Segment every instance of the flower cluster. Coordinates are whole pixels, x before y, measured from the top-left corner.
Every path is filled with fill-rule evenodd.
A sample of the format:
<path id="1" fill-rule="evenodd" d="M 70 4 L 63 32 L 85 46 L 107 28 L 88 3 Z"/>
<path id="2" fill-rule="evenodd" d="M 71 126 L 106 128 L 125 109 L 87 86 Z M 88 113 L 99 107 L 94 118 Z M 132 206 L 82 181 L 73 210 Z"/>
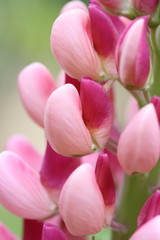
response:
<path id="1" fill-rule="evenodd" d="M 24 225 L 23 240 L 85 240 L 104 229 L 111 229 L 111 240 L 151 240 L 154 236 L 154 240 L 160 240 L 160 193 L 159 186 L 160 182 L 159 169 L 160 145 L 160 97 L 151 95 L 155 90 L 156 83 L 160 78 L 159 66 L 160 62 L 159 26 L 160 10 L 160 4 L 158 0 L 90 0 L 88 7 L 82 1 L 72 1 L 66 4 L 53 24 L 51 32 L 50 44 L 54 56 L 62 68 L 60 75 L 56 81 L 46 67 L 38 62 L 30 64 L 21 71 L 18 78 L 19 93 L 24 107 L 29 115 L 44 131 L 46 138 L 46 148 L 43 155 L 39 153 L 25 137 L 18 135 L 12 136 L 8 141 L 4 152 L 0 153 L 0 201 L 2 205 L 14 214 L 24 219 Z M 114 83 L 118 82 L 131 96 L 126 115 L 126 125 L 124 129 L 120 128 L 116 117 Z M 0 240 L 10 239 L 14 240 L 18 239 L 1 223 L 0 228 Z"/>

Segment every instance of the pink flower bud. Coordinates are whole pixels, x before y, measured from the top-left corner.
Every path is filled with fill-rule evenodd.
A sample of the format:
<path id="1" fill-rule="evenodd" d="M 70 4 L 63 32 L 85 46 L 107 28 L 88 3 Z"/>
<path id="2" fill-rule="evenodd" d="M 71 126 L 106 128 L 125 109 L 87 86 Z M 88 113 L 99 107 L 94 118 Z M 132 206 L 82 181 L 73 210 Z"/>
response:
<path id="1" fill-rule="evenodd" d="M 41 239 L 42 235 L 43 222 L 41 221 L 32 220 L 28 219 L 26 219 L 24 220 L 23 233 L 23 240 L 36 240 Z"/>
<path id="2" fill-rule="evenodd" d="M 19 238 L 14 235 L 5 225 L 2 225 L 4 224 L 0 222 L 0 239 L 3 240 L 19 240 Z"/>
<path id="3" fill-rule="evenodd" d="M 51 224 L 47 224 L 47 223 L 43 225 L 42 240 L 68 240 L 67 236 L 64 234 L 62 230 L 61 230 L 57 227 Z"/>
<path id="4" fill-rule="evenodd" d="M 115 207 L 115 188 L 111 171 L 107 154 L 101 153 L 100 153 L 98 158 L 95 172 L 98 185 L 101 191 L 104 201 L 106 209 L 106 223 L 109 227 L 111 224 Z"/>
<path id="5" fill-rule="evenodd" d="M 150 15 L 148 14 L 153 14 L 155 11 L 157 7 L 159 0 L 130 0 L 131 3 L 134 8 L 135 8 L 143 14 Z"/>
<path id="6" fill-rule="evenodd" d="M 138 222 L 138 226 L 140 227 L 141 226 L 151 219 L 158 215 L 160 215 L 160 190 L 158 190 L 148 198 L 141 210 L 139 214 L 137 222 Z"/>
<path id="7" fill-rule="evenodd" d="M 137 87 L 142 87 L 146 83 L 147 79 L 150 69 L 150 62 L 149 49 L 147 39 L 147 25 L 149 17 L 140 17 L 133 21 L 126 29 L 123 33 L 118 41 L 116 49 L 116 56 L 117 68 L 119 75 L 120 79 L 124 85 L 131 85 Z"/>
<path id="8" fill-rule="evenodd" d="M 96 181 L 95 173 L 93 167 L 89 164 L 83 164 L 73 172 L 65 183 L 62 189 L 59 200 L 59 205 L 60 213 L 65 223 L 67 228 L 73 235 L 78 236 L 93 234 L 100 231 L 104 225 L 105 219 L 105 209 L 104 202 L 103 198 Z"/>
<path id="9" fill-rule="evenodd" d="M 151 100 L 151 104 L 152 102 L 154 106 L 156 111 L 159 123 L 160 125 L 160 97 L 156 96 L 153 96 Z"/>
<path id="10" fill-rule="evenodd" d="M 160 216 L 157 216 L 155 217 L 150 220 L 137 230 L 136 231 L 131 237 L 129 240 L 149 240 L 153 239 L 155 240 L 159 240 L 160 234 Z"/>
<path id="11" fill-rule="evenodd" d="M 119 140 L 117 152 L 119 161 L 122 167 L 126 173 L 130 175 L 137 172 L 140 173 L 144 173 L 150 171 L 156 164 L 159 158 L 160 150 L 159 148 L 160 144 L 160 131 L 157 116 L 153 104 L 148 104 L 139 111 L 129 123 L 122 133 Z"/>
<path id="12" fill-rule="evenodd" d="M 94 49 L 91 34 L 90 20 L 88 14 L 84 11 L 80 9 L 74 9 L 64 13 L 57 18 L 53 25 L 51 35 L 51 48 L 57 60 L 62 67 L 66 73 L 72 77 L 80 80 L 83 75 L 89 76 L 93 79 L 98 79 L 102 71 L 102 67 L 98 56 Z"/>
<path id="13" fill-rule="evenodd" d="M 56 87 L 52 78 L 51 74 L 45 66 L 40 63 L 34 63 L 29 65 L 22 70 L 19 75 L 18 82 L 20 95 L 25 108 L 28 113 L 33 120 L 42 127 L 43 127 L 43 121 L 45 105 L 47 100 L 49 96 Z"/>

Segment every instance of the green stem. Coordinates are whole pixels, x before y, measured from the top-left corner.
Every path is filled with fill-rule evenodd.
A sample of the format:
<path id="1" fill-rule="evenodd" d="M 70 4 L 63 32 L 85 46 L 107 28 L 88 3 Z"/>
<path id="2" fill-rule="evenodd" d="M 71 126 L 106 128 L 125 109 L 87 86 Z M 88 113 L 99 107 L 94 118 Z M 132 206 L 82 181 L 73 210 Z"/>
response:
<path id="1" fill-rule="evenodd" d="M 147 175 L 143 175 L 139 174 L 138 175 L 128 176 L 126 174 L 124 181 L 124 185 L 123 190 L 121 194 L 121 198 L 120 203 L 117 209 L 116 215 L 117 221 L 123 224 L 128 226 L 129 229 L 128 232 L 112 232 L 112 240 L 128 240 L 137 227 L 137 217 L 140 210 L 149 194 L 148 190 L 147 179 Z"/>

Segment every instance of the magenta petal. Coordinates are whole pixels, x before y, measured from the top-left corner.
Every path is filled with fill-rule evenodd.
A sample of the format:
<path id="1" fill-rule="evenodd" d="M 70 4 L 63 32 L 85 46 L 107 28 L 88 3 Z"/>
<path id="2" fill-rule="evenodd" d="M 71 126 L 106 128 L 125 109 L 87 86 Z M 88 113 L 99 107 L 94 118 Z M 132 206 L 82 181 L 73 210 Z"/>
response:
<path id="1" fill-rule="evenodd" d="M 70 75 L 65 74 L 65 84 L 69 83 L 73 85 L 74 85 L 74 87 L 78 90 L 76 91 L 80 92 L 80 81 L 76 79 L 69 76 Z"/>
<path id="2" fill-rule="evenodd" d="M 118 37 L 118 33 L 112 21 L 109 16 L 110 15 L 107 15 L 105 11 L 103 11 L 101 7 L 94 1 L 95 2 L 92 1 L 89 5 L 89 11 L 91 22 L 91 28 L 94 46 L 97 52 L 104 57 L 108 57 L 109 55 L 114 54 L 114 50 L 117 42 Z"/>
<path id="3" fill-rule="evenodd" d="M 83 119 L 86 125 L 95 141 L 99 146 L 100 148 L 104 147 L 106 143 L 112 126 L 113 120 L 113 107 L 111 99 L 109 95 L 103 87 L 99 84 L 95 82 L 88 79 L 83 78 L 81 82 L 81 86 L 80 95 L 82 105 Z"/>
<path id="4" fill-rule="evenodd" d="M 155 108 L 157 115 L 159 123 L 160 125 L 160 97 L 156 96 L 153 96 L 151 100 L 151 101 L 153 104 Z"/>
<path id="5" fill-rule="evenodd" d="M 71 173 L 73 171 L 80 165 L 80 159 L 76 158 L 77 159 L 70 157 L 66 157 L 59 154 L 54 151 L 49 144 L 48 142 L 47 145 L 46 151 L 44 157 L 43 164 L 40 172 L 41 180 L 42 184 L 46 187 L 52 188 L 55 189 L 60 189 L 63 185 L 64 183 Z"/>
<path id="6" fill-rule="evenodd" d="M 109 163 L 108 155 L 103 153 L 100 153 L 98 158 L 96 168 L 95 170 L 97 182 L 101 191 L 106 207 L 106 221 L 107 225 L 110 225 L 113 217 L 113 214 L 115 206 L 115 188 L 113 179 Z"/>
<path id="7" fill-rule="evenodd" d="M 19 240 L 19 238 L 14 235 L 5 225 L 2 225 L 4 224 L 0 222 L 0 240 Z"/>
<path id="8" fill-rule="evenodd" d="M 46 223 L 46 224 L 43 225 L 42 240 L 66 240 L 68 239 L 62 230 L 61 230 L 57 227 L 51 224 Z"/>
<path id="9" fill-rule="evenodd" d="M 160 190 L 158 190 L 148 198 L 141 210 L 139 214 L 137 222 L 139 227 L 141 226 L 148 221 L 158 215 L 160 215 Z"/>
<path id="10" fill-rule="evenodd" d="M 39 221 L 26 219 L 24 221 L 23 236 L 23 240 L 41 240 L 42 238 L 42 231 L 43 223 Z"/>

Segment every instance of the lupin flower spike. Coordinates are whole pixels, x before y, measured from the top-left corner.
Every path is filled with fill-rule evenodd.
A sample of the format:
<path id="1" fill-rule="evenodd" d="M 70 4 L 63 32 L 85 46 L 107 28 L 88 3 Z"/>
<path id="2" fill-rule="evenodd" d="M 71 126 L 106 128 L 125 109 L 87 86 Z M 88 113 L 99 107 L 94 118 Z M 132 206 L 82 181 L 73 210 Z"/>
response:
<path id="1" fill-rule="evenodd" d="M 19 90 L 23 105 L 30 116 L 36 123 L 42 127 L 43 127 L 43 121 L 45 105 L 49 96 L 56 87 L 56 86 L 53 79 L 51 74 L 47 68 L 42 64 L 37 62 L 38 63 L 33 63 L 24 68 L 20 73 L 18 79 Z"/>
<path id="2" fill-rule="evenodd" d="M 141 227 L 136 230 L 136 231 L 131 237 L 129 240 L 152 240 L 150 239 L 159 240 L 160 238 L 160 216 L 157 216 L 153 218 L 147 222 Z"/>
<path id="3" fill-rule="evenodd" d="M 151 170 L 156 164 L 159 158 L 160 152 L 159 145 L 160 147 L 160 131 L 157 117 L 154 106 L 150 103 L 141 109 L 133 118 L 129 123 L 122 133 L 119 140 L 118 145 L 118 159 L 122 167 L 126 173 L 130 175 L 136 173 L 145 173 Z"/>
<path id="4" fill-rule="evenodd" d="M 116 59 L 117 69 L 119 74 L 120 80 L 124 85 L 128 85 L 136 87 L 140 87 L 144 86 L 147 80 L 150 69 L 150 57 L 149 48 L 147 40 L 147 25 L 149 18 L 148 16 L 144 16 L 146 17 L 141 17 L 134 20 L 127 28 L 122 34 L 119 39 L 116 48 Z"/>
<path id="5" fill-rule="evenodd" d="M 77 168 L 70 176 L 65 183 L 62 189 L 59 200 L 59 207 L 60 213 L 65 223 L 67 228 L 73 235 L 78 236 L 93 234 L 101 230 L 104 224 L 105 220 L 105 207 L 103 198 L 97 183 L 94 170 L 91 165 L 86 163 Z"/>
<path id="6" fill-rule="evenodd" d="M 137 222 L 139 227 L 141 226 L 151 219 L 158 215 L 160 215 L 160 190 L 158 190 L 148 198 L 141 210 L 139 214 Z"/>

